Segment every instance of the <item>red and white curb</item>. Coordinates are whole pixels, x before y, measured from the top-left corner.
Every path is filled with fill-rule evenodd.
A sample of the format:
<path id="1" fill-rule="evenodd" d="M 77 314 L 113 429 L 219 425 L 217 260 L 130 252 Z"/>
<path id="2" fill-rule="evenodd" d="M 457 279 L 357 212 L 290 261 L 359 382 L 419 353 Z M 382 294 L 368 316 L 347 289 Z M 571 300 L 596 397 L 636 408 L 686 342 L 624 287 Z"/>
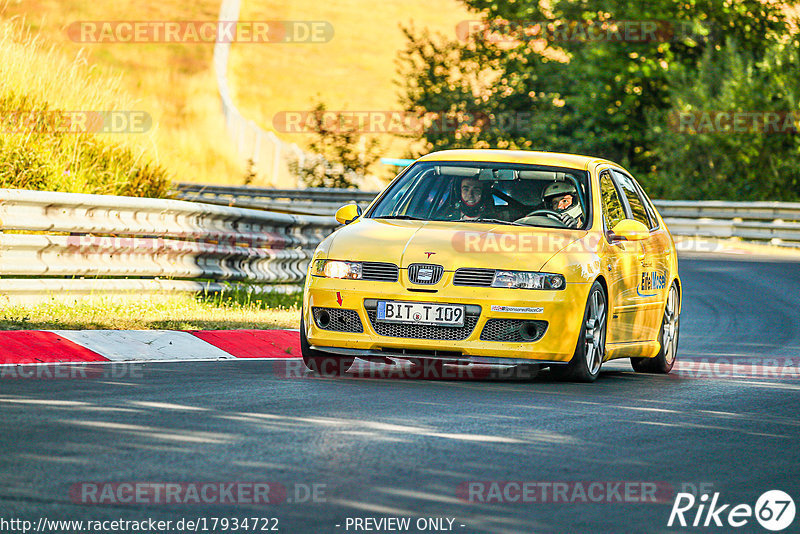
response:
<path id="1" fill-rule="evenodd" d="M 206 330 L 202 331 L 136 330 L 69 330 L 37 331 L 0 331 L 0 365 L 20 365 L 58 363 L 103 362 L 176 361 L 201 361 L 245 358 L 254 359 L 283 359 L 300 357 L 299 331 L 293 330 Z"/>

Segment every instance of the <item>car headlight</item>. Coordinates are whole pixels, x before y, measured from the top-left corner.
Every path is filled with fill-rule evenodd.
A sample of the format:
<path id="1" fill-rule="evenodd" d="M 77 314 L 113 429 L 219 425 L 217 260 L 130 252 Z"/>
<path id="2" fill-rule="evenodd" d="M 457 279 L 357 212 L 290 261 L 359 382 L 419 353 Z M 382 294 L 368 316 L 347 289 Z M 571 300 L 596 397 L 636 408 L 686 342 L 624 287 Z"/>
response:
<path id="1" fill-rule="evenodd" d="M 519 271 L 501 271 L 499 270 L 495 272 L 492 287 L 534 289 L 542 289 L 559 290 L 564 289 L 566 284 L 563 275 L 550 273 L 531 272 Z"/>
<path id="2" fill-rule="evenodd" d="M 358 262 L 351 262 L 335 260 L 316 260 L 313 265 L 312 272 L 313 275 L 339 279 L 362 279 L 362 264 Z"/>

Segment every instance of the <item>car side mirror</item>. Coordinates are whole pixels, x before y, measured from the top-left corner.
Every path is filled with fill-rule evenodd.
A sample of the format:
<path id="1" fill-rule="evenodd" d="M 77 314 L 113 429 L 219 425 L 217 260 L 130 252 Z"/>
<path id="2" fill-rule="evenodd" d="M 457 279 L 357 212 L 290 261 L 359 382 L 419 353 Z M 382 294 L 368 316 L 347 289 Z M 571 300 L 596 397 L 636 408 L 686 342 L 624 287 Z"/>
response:
<path id="1" fill-rule="evenodd" d="M 336 211 L 335 215 L 335 219 L 341 224 L 348 224 L 352 222 L 359 217 L 362 213 L 362 209 L 356 204 L 348 204 L 341 207 Z"/>
<path id="2" fill-rule="evenodd" d="M 624 219 L 615 225 L 613 229 L 610 232 L 609 240 L 639 241 L 649 237 L 650 233 L 649 229 L 643 224 L 641 222 L 630 219 Z"/>

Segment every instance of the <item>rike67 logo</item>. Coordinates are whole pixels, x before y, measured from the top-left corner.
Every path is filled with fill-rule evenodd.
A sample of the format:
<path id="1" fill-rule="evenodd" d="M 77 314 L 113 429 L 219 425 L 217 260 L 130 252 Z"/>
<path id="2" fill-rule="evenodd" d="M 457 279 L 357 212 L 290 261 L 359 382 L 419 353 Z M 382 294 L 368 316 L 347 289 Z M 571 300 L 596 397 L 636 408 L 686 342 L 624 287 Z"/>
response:
<path id="1" fill-rule="evenodd" d="M 791 496 L 780 490 L 771 490 L 762 494 L 757 500 L 754 507 L 744 503 L 735 505 L 719 502 L 720 492 L 715 492 L 710 498 L 708 494 L 703 494 L 698 498 L 689 493 L 678 493 L 672 507 L 667 526 L 696 527 L 731 527 L 738 528 L 749 524 L 753 517 L 765 529 L 775 532 L 783 531 L 789 527 L 794 521 L 796 511 L 795 504 Z"/>

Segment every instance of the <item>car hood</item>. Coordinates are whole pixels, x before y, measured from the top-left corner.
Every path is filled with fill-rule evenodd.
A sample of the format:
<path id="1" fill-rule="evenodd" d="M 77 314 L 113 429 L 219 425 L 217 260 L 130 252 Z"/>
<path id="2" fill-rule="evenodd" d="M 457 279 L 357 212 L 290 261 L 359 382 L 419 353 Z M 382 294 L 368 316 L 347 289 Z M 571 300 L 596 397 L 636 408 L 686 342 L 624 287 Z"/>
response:
<path id="1" fill-rule="evenodd" d="M 585 236 L 588 232 L 580 230 L 556 229 L 489 224 L 371 219 L 360 219 L 334 232 L 327 247 L 327 257 L 333 259 L 360 261 L 391 262 L 403 268 L 414 263 L 429 263 L 442 265 L 447 272 L 463 267 L 537 271 L 553 256 L 571 243 Z"/>

